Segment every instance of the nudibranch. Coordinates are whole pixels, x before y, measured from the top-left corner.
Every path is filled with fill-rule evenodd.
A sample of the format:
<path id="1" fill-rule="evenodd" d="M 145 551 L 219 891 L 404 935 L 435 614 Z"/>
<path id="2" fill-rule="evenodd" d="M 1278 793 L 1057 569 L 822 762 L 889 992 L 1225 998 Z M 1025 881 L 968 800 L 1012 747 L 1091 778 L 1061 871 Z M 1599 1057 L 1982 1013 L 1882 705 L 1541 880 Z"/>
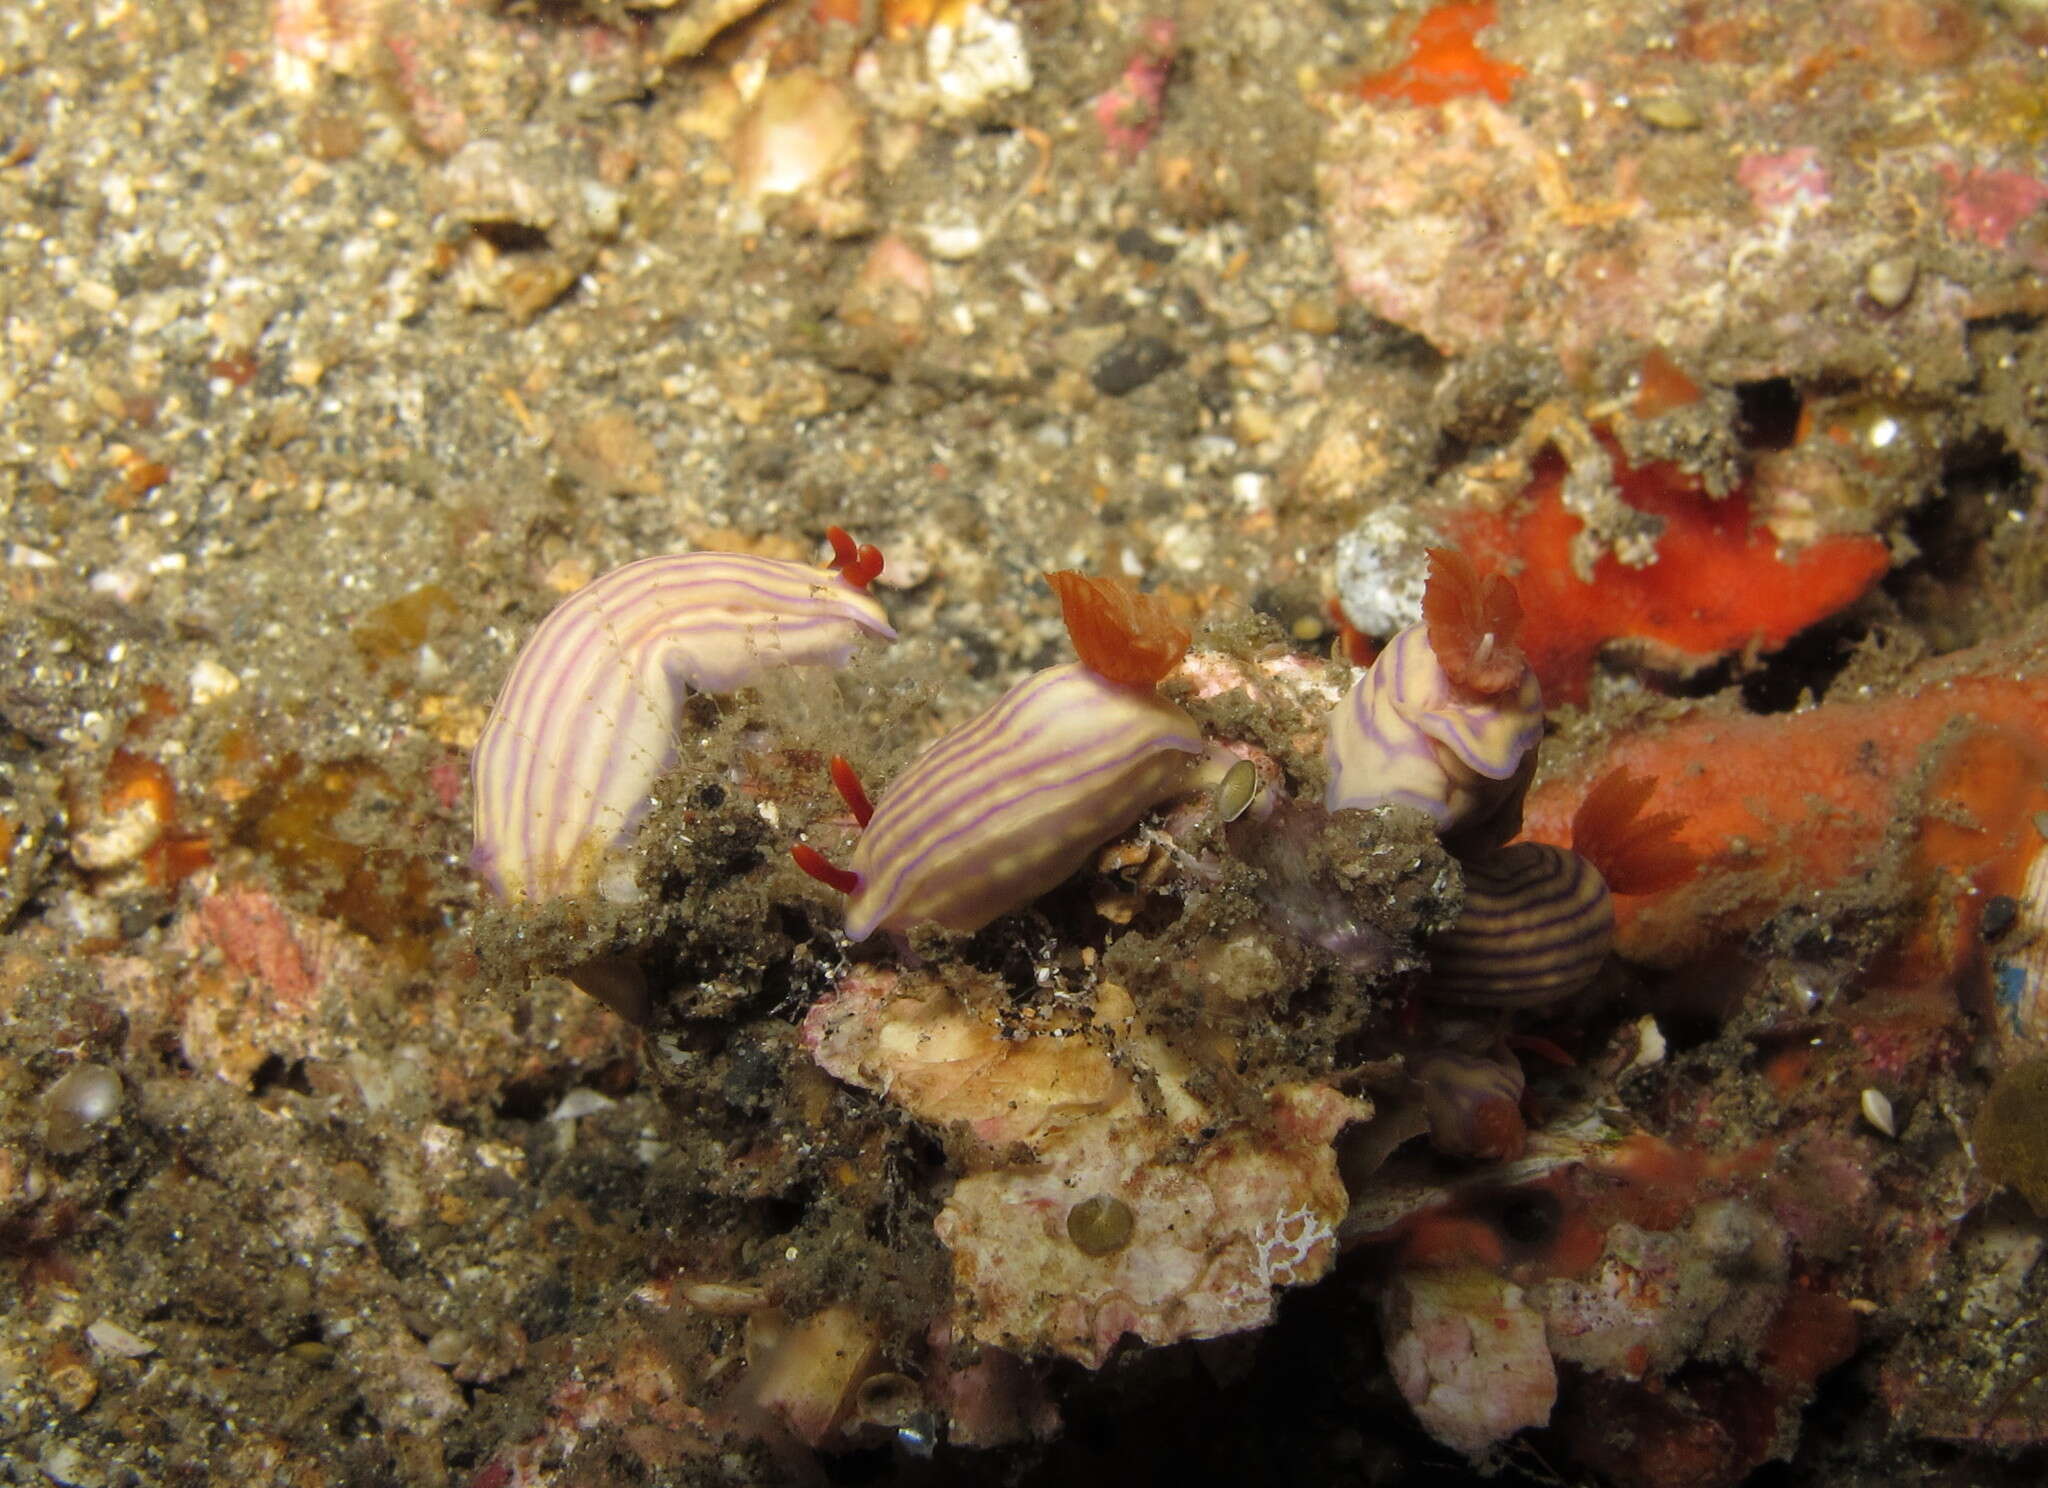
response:
<path id="1" fill-rule="evenodd" d="M 1547 844 L 1521 841 L 1464 864 L 1465 904 L 1455 924 L 1429 939 L 1429 995 L 1440 1000 L 1510 1008 L 1536 1006 L 1559 1000 L 1591 982 L 1612 947 L 1614 916 L 1609 887 L 1591 861 L 1574 852 Z"/>
<path id="2" fill-rule="evenodd" d="M 1131 825 L 1151 807 L 1189 787 L 1206 743 L 1194 719 L 1154 690 L 1183 657 L 1191 639 L 1157 601 L 1114 582 L 1067 571 L 1049 574 L 1080 661 L 1042 670 L 1021 682 L 982 714 L 938 740 L 903 771 L 872 808 L 844 761 L 834 760 L 833 777 L 862 831 L 849 868 L 836 868 L 806 844 L 792 850 L 804 872 L 849 895 L 845 928 L 851 940 L 928 921 L 955 932 L 971 932 L 1035 899 L 1079 868 L 1094 848 Z"/>
<path id="3" fill-rule="evenodd" d="M 505 899 L 540 899 L 591 890 L 607 855 L 634 830 L 650 805 L 650 787 L 678 759 L 675 719 L 689 692 L 726 693 L 747 685 L 774 667 L 844 664 L 862 639 L 894 640 L 895 632 L 868 586 L 883 566 L 880 551 L 832 528 L 833 560 L 826 566 L 718 551 L 646 557 L 609 571 L 563 601 L 539 626 L 513 665 L 473 753 L 474 867 Z"/>
<path id="4" fill-rule="evenodd" d="M 1592 982 L 1612 947 L 1615 921 L 1611 895 L 1655 893 L 1674 886 L 1696 871 L 1696 859 L 1676 838 L 1683 819 L 1675 813 L 1641 814 L 1655 788 L 1652 780 L 1619 768 L 1602 777 L 1588 793 L 1573 819 L 1573 849 L 1522 841 L 1464 862 L 1465 904 L 1455 924 L 1429 939 L 1430 995 L 1441 1000 L 1501 1008 L 1534 1007 L 1560 1000 Z"/>
<path id="5" fill-rule="evenodd" d="M 1330 774 L 1325 803 L 1328 811 L 1404 804 L 1425 811 L 1451 846 L 1469 849 L 1499 845 L 1519 831 L 1521 802 L 1533 771 L 1544 719 L 1540 684 L 1516 642 L 1522 614 L 1513 584 L 1497 573 L 1482 580 L 1463 554 L 1433 548 L 1422 622 L 1398 632 L 1330 715 L 1325 747 Z"/>
<path id="6" fill-rule="evenodd" d="M 1527 1131 L 1520 1108 L 1526 1083 L 1520 1064 L 1505 1050 L 1482 1054 L 1447 1048 L 1435 1050 L 1414 1061 L 1413 1074 L 1429 1124 L 1431 1144 L 1449 1156 L 1486 1161 L 1511 1161 L 1523 1155 Z"/>

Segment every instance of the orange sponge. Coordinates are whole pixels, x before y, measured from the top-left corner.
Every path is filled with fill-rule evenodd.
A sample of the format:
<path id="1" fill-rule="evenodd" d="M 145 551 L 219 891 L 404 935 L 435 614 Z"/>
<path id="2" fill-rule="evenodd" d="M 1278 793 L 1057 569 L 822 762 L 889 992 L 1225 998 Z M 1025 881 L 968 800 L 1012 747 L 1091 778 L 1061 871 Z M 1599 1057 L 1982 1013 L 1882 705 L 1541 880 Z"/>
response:
<path id="1" fill-rule="evenodd" d="M 1654 562 L 1637 569 L 1603 554 L 1587 583 L 1573 569 L 1571 547 L 1584 522 L 1562 502 L 1563 460 L 1546 454 L 1521 499 L 1498 511 L 1467 509 L 1448 518 L 1449 533 L 1472 558 L 1512 573 L 1525 615 L 1519 638 L 1549 701 L 1583 701 L 1594 657 L 1611 640 L 1652 642 L 1683 658 L 1702 662 L 1752 644 L 1770 650 L 1859 597 L 1888 569 L 1890 551 L 1881 539 L 1868 536 L 1828 536 L 1786 557 L 1769 530 L 1754 523 L 1746 488 L 1716 499 L 1676 466 L 1660 462 L 1631 467 L 1609 436 L 1603 436 L 1623 502 L 1664 522 Z"/>

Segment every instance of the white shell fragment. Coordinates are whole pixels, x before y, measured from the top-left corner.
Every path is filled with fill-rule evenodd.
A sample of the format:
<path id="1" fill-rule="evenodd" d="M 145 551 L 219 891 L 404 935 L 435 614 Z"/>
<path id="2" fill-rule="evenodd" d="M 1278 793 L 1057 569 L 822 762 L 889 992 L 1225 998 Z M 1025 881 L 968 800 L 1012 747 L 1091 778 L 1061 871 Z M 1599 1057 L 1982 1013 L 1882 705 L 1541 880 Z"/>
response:
<path id="1" fill-rule="evenodd" d="M 580 1087 L 568 1091 L 550 1114 L 549 1121 L 561 1122 L 599 1113 L 610 1109 L 617 1104 L 615 1100 L 596 1090 Z"/>
<path id="2" fill-rule="evenodd" d="M 194 665 L 188 677 L 188 690 L 193 703 L 198 706 L 205 706 L 228 696 L 239 690 L 241 683 L 237 675 L 219 662 L 211 658 L 204 658 Z"/>
<path id="3" fill-rule="evenodd" d="M 144 1357 L 155 1351 L 156 1345 L 107 1318 L 100 1318 L 85 1329 L 87 1338 L 100 1353 L 114 1357 L 131 1359 Z"/>
<path id="4" fill-rule="evenodd" d="M 1896 1138 L 1897 1132 L 1892 1104 L 1883 1093 L 1874 1088 L 1866 1088 L 1860 1093 L 1860 1114 L 1869 1125 L 1887 1137 Z"/>

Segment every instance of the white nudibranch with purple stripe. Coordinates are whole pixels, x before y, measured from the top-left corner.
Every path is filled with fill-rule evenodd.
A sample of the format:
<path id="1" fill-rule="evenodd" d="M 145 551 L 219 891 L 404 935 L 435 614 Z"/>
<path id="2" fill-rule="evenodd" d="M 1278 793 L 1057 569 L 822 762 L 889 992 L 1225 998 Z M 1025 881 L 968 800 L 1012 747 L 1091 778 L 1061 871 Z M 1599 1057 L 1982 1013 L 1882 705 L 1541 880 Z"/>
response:
<path id="1" fill-rule="evenodd" d="M 1471 700 L 1460 696 L 1430 648 L 1425 625 L 1416 625 L 1399 632 L 1359 679 L 1332 717 L 1326 748 L 1332 772 L 1325 803 L 1329 810 L 1400 804 L 1424 810 L 1443 831 L 1473 814 L 1485 797 L 1515 776 L 1541 736 L 1543 721 L 1540 687 L 1532 673 L 1525 677 L 1513 698 Z"/>
<path id="2" fill-rule="evenodd" d="M 474 867 L 504 898 L 538 900 L 592 889 L 607 855 L 633 832 L 650 805 L 650 788 L 678 757 L 674 720 L 690 692 L 733 692 L 776 666 L 843 665 L 863 638 L 895 639 L 886 614 L 865 587 L 881 569 L 881 554 L 833 528 L 831 568 L 741 554 L 696 552 L 645 558 L 608 572 L 566 599 L 543 622 L 516 659 L 473 753 Z"/>
<path id="3" fill-rule="evenodd" d="M 879 928 L 931 921 L 951 930 L 970 931 L 1040 895 L 1072 873 L 1096 845 L 1127 828 L 1151 806 L 1182 789 L 1190 761 L 1205 748 L 1200 731 L 1186 713 L 1157 694 L 1111 683 L 1077 662 L 1038 672 L 1014 688 L 993 707 L 939 741 L 894 781 L 862 833 L 850 866 L 860 880 L 847 905 L 846 934 L 858 942 Z"/>
<path id="4" fill-rule="evenodd" d="M 1134 823 L 1146 810 L 1196 783 L 1195 764 L 1207 746 L 1196 722 L 1153 688 L 1178 663 L 1190 638 L 1149 599 L 1109 582 L 1064 572 L 1047 576 L 1059 594 L 1081 661 L 1040 671 L 1020 683 L 983 714 L 941 738 L 905 770 L 872 809 L 842 761 L 834 761 L 834 778 L 863 830 L 849 869 L 836 868 L 806 844 L 792 850 L 804 871 L 849 895 L 846 932 L 856 942 L 881 929 L 901 930 L 925 921 L 966 933 L 1035 899 L 1080 867 L 1094 848 Z"/>
<path id="5" fill-rule="evenodd" d="M 1325 804 L 1328 811 L 1402 804 L 1425 811 L 1448 841 L 1464 836 L 1491 847 L 1519 831 L 1521 799 L 1533 770 L 1544 724 L 1540 684 L 1515 643 L 1521 613 L 1511 584 L 1495 575 L 1482 584 L 1463 555 L 1433 549 L 1424 621 L 1398 633 L 1330 715 L 1325 751 L 1330 772 Z"/>

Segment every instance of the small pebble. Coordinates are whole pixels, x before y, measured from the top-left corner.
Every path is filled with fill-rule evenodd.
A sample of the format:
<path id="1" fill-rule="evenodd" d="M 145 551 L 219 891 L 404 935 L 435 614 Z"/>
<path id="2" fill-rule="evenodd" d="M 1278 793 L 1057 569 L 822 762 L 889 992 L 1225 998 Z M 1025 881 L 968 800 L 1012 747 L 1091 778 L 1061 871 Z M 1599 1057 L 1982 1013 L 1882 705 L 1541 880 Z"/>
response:
<path id="1" fill-rule="evenodd" d="M 1097 390 L 1107 396 L 1120 397 L 1138 389 L 1181 362 L 1183 355 L 1167 342 L 1155 336 L 1138 335 L 1127 337 L 1101 355 L 1092 366 L 1089 377 Z"/>
<path id="2" fill-rule="evenodd" d="M 987 247 L 987 235 L 980 223 L 967 216 L 949 213 L 936 213 L 922 224 L 922 236 L 932 256 L 948 262 L 962 261 L 977 256 Z"/>
<path id="3" fill-rule="evenodd" d="M 1864 284 L 1865 292 L 1873 303 L 1886 310 L 1898 309 L 1910 297 L 1917 279 L 1917 261 L 1909 255 L 1898 255 L 1877 260 L 1867 267 Z"/>
<path id="4" fill-rule="evenodd" d="M 1116 249 L 1122 256 L 1162 264 L 1172 262 L 1177 252 L 1175 245 L 1163 242 L 1153 237 L 1142 228 L 1133 226 L 1120 231 L 1114 240 Z"/>
<path id="5" fill-rule="evenodd" d="M 1329 299 L 1318 296 L 1295 299 L 1290 306 L 1287 317 L 1290 328 L 1304 333 L 1325 336 L 1334 334 L 1340 325 L 1336 307 Z"/>
<path id="6" fill-rule="evenodd" d="M 62 1156 L 83 1151 L 101 1127 L 118 1115 L 122 1098 L 122 1086 L 119 1074 L 103 1065 L 80 1062 L 52 1085 L 44 1096 L 46 1145 Z"/>
<path id="7" fill-rule="evenodd" d="M 240 688 L 240 679 L 231 671 L 216 660 L 205 658 L 195 664 L 188 675 L 188 686 L 192 702 L 198 706 L 204 706 L 231 695 Z"/>
<path id="8" fill-rule="evenodd" d="M 1676 132 L 1693 130 L 1700 126 L 1702 119 L 1697 109 L 1683 98 L 1668 94 L 1658 94 L 1639 100 L 1636 105 L 1638 115 L 1655 128 Z"/>
<path id="9" fill-rule="evenodd" d="M 1862 1116 L 1872 1127 L 1887 1137 L 1896 1137 L 1897 1133 L 1893 1108 L 1887 1097 L 1874 1088 L 1866 1088 L 1861 1092 L 1860 1107 Z"/>

